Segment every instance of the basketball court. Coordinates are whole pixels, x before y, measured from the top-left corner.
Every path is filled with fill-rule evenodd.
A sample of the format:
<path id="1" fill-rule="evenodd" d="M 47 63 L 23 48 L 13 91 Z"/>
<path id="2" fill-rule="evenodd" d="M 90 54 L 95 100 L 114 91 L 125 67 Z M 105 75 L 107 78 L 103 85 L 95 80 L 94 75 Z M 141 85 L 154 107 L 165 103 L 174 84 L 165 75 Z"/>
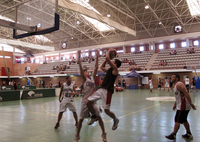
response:
<path id="1" fill-rule="evenodd" d="M 173 129 L 175 111 L 172 110 L 174 93 L 172 92 L 163 91 L 156 93 L 155 88 L 151 94 L 148 89 L 138 90 L 128 90 L 128 89 L 123 92 L 114 92 L 111 109 L 120 120 L 120 122 L 117 130 L 113 131 L 111 129 L 113 122 L 104 112 L 101 114 L 105 123 L 105 127 L 107 134 L 107 138 L 108 142 L 170 142 L 163 136 L 170 134 Z M 61 125 L 56 131 L 54 128 L 59 110 L 59 104 L 58 97 L 50 97 L 48 98 L 44 98 L 27 100 L 3 102 L 0 103 L 0 123 L 1 121 L 0 136 L 1 142 L 9 142 L 13 141 L 28 142 L 34 142 L 38 141 L 47 142 L 72 142 L 75 136 L 75 132 L 76 132 L 74 119 L 72 113 L 68 110 L 63 114 L 63 118 L 61 121 Z M 189 114 L 188 120 L 190 124 L 192 133 L 194 137 L 192 141 L 196 142 L 200 141 L 200 130 L 199 123 L 200 111 L 198 107 L 200 100 L 199 92 L 191 92 L 190 95 L 194 104 L 198 106 L 196 111 L 191 110 Z M 80 142 L 101 142 L 101 131 L 99 125 L 96 123 L 90 126 L 86 125 L 89 119 L 85 119 L 83 123 Z M 176 142 L 182 142 L 186 141 L 180 136 L 186 132 L 182 125 L 177 135 L 177 139 Z M 80 101 L 81 97 L 75 97 L 74 98 L 79 115 L 80 107 Z M 97 102 L 101 107 L 101 101 Z M 151 98 L 155 96 L 155 100 Z"/>

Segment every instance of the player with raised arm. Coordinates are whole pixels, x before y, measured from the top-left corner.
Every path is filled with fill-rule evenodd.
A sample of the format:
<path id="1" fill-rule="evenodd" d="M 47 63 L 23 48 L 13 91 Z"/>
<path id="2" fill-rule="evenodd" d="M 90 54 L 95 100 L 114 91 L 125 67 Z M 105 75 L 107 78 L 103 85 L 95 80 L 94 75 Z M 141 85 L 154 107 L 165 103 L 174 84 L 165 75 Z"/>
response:
<path id="1" fill-rule="evenodd" d="M 191 98 L 187 90 L 185 85 L 181 82 L 180 81 L 180 76 L 177 74 L 173 74 L 171 80 L 172 78 L 172 81 L 175 85 L 174 90 L 175 94 L 175 98 L 176 100 L 173 107 L 173 110 L 177 109 L 176 113 L 175 118 L 174 130 L 173 131 L 170 135 L 164 137 L 168 138 L 166 139 L 174 140 L 176 139 L 176 135 L 180 127 L 180 124 L 183 124 L 186 130 L 186 134 L 181 136 L 184 137 L 182 138 L 193 139 L 193 137 L 190 130 L 190 126 L 187 120 L 187 117 L 189 112 L 191 108 L 191 107 L 195 110 L 196 110 L 196 106 L 192 103 Z"/>
<path id="2" fill-rule="evenodd" d="M 66 83 L 63 83 L 63 86 L 62 84 L 59 97 L 60 107 L 60 108 L 58 116 L 57 122 L 54 128 L 57 129 L 60 125 L 60 121 L 63 115 L 63 112 L 65 112 L 67 108 L 74 113 L 73 114 L 73 115 L 76 122 L 75 125 L 76 127 L 78 123 L 78 117 L 76 111 L 75 102 L 74 104 L 73 96 L 77 93 L 75 88 L 71 82 L 71 78 L 72 77 L 68 76 L 66 78 Z"/>
<path id="3" fill-rule="evenodd" d="M 93 106 L 93 102 L 94 102 L 100 99 L 102 100 L 102 105 L 104 109 L 105 113 L 113 119 L 114 123 L 112 127 L 112 131 L 113 130 L 117 129 L 119 121 L 119 120 L 111 110 L 110 112 L 110 108 L 112 95 L 114 92 L 114 84 L 119 72 L 118 73 L 118 69 L 121 65 L 121 61 L 117 59 L 115 59 L 112 63 L 111 59 L 116 56 L 116 52 L 115 50 L 111 49 L 110 48 L 106 55 L 106 59 L 102 64 L 100 68 L 105 72 L 106 72 L 106 74 L 103 80 L 102 84 L 98 90 L 88 98 L 88 102 L 87 104 L 88 108 L 92 115 L 92 119 L 96 119 L 95 111 Z M 107 62 L 111 67 L 108 70 L 105 66 Z M 114 55 L 115 53 L 115 56 L 112 55 Z"/>
<path id="4" fill-rule="evenodd" d="M 92 76 L 90 76 L 88 71 L 87 68 L 84 68 L 83 70 L 80 58 L 80 51 L 78 51 L 78 60 L 80 71 L 81 76 L 83 80 L 83 96 L 81 102 L 81 106 L 80 117 L 79 122 L 77 128 L 77 133 L 75 137 L 74 142 L 78 142 L 78 141 L 80 138 L 80 133 L 82 125 L 84 119 L 88 117 L 88 115 L 89 111 L 86 102 L 87 104 L 87 98 L 94 92 L 95 88 L 95 79 L 98 69 L 98 53 L 97 51 L 96 57 L 96 61 L 94 71 Z M 103 142 L 107 142 L 106 137 L 106 135 L 103 121 L 100 115 L 99 106 L 98 106 L 95 101 L 93 104 L 95 111 L 95 113 L 99 122 L 99 124 L 102 130 L 102 135 Z"/>

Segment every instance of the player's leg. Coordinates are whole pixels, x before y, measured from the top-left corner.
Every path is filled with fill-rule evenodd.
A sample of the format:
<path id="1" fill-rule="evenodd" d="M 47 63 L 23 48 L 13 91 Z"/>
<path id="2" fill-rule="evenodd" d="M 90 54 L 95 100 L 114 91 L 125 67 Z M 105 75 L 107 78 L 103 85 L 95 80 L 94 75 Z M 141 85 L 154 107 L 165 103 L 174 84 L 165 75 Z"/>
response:
<path id="1" fill-rule="evenodd" d="M 62 101 L 60 104 L 59 112 L 57 120 L 57 122 L 54 128 L 57 129 L 59 126 L 60 128 L 60 122 L 62 118 L 63 114 L 64 111 L 65 113 L 67 106 L 67 101 L 63 100 Z"/>
<path id="2" fill-rule="evenodd" d="M 72 111 L 75 122 L 75 126 L 77 127 L 78 123 L 78 116 L 76 110 L 77 112 L 75 105 L 76 104 L 72 101 L 70 101 L 67 105 L 68 109 L 71 111 Z"/>
<path id="3" fill-rule="evenodd" d="M 77 112 L 73 112 L 73 114 L 75 121 L 75 125 L 77 128 L 78 122 L 78 117 Z"/>
<path id="4" fill-rule="evenodd" d="M 76 133 L 75 138 L 73 142 L 78 142 L 78 141 L 80 138 L 80 132 L 82 127 L 82 123 L 84 119 L 79 119 L 79 121 L 77 127 L 77 135 Z"/>
<path id="5" fill-rule="evenodd" d="M 102 120 L 101 116 L 97 116 L 101 130 L 102 130 L 102 136 L 101 134 L 103 142 L 107 142 L 106 134 L 103 120 Z"/>
<path id="6" fill-rule="evenodd" d="M 189 122 L 187 120 L 188 115 L 189 111 L 190 110 L 185 110 L 182 115 L 183 120 L 183 124 L 186 130 L 186 134 L 182 135 L 183 138 L 192 139 L 193 139 L 193 135 L 191 133 Z"/>

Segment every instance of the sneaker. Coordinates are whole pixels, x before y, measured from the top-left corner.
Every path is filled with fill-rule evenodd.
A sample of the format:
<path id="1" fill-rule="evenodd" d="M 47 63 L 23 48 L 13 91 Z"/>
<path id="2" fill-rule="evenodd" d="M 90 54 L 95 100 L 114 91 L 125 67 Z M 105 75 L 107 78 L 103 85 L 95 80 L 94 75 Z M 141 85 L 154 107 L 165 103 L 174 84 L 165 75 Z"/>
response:
<path id="1" fill-rule="evenodd" d="M 60 128 L 60 124 L 58 123 L 57 122 L 54 128 L 54 129 L 58 129 L 59 126 Z"/>
<path id="2" fill-rule="evenodd" d="M 103 142 L 107 142 L 106 133 L 101 135 L 102 137 Z"/>
<path id="3" fill-rule="evenodd" d="M 176 135 L 172 132 L 170 135 L 166 136 L 165 137 L 170 140 L 176 140 Z"/>
<path id="4" fill-rule="evenodd" d="M 80 138 L 80 136 L 76 136 L 73 142 L 78 142 L 78 141 Z"/>
<path id="5" fill-rule="evenodd" d="M 187 133 L 186 134 L 181 136 L 184 138 L 191 139 L 193 139 L 193 135 L 190 133 L 191 134 Z"/>
<path id="6" fill-rule="evenodd" d="M 98 118 L 91 118 L 90 123 L 89 121 L 88 125 L 92 125 L 94 122 L 98 120 Z"/>
<path id="7" fill-rule="evenodd" d="M 118 126 L 119 120 L 117 117 L 114 121 L 114 123 L 112 127 L 112 130 L 116 130 Z"/>

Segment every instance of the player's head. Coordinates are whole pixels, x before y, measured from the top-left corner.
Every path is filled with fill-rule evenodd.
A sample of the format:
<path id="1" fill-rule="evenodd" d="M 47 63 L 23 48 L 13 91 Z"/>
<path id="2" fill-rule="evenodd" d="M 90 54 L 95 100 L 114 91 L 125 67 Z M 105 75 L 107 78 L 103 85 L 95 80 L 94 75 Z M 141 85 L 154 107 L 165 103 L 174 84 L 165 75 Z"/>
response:
<path id="1" fill-rule="evenodd" d="M 85 77 L 90 77 L 89 72 L 86 67 L 84 70 L 84 73 Z"/>
<path id="2" fill-rule="evenodd" d="M 188 77 L 189 76 L 185 77 L 188 78 Z"/>
<path id="3" fill-rule="evenodd" d="M 178 82 L 176 81 L 180 81 L 180 76 L 177 74 L 173 74 L 175 75 L 172 75 L 171 79 L 173 83 Z"/>
<path id="4" fill-rule="evenodd" d="M 167 79 L 167 78 L 168 77 L 164 78 Z"/>
<path id="5" fill-rule="evenodd" d="M 150 79 L 151 81 L 151 78 Z"/>
<path id="6" fill-rule="evenodd" d="M 67 83 L 71 83 L 71 78 L 72 77 L 68 76 L 66 78 Z"/>
<path id="7" fill-rule="evenodd" d="M 116 60 L 115 58 L 114 63 L 117 67 L 118 69 L 121 65 L 121 61 L 117 59 Z"/>

